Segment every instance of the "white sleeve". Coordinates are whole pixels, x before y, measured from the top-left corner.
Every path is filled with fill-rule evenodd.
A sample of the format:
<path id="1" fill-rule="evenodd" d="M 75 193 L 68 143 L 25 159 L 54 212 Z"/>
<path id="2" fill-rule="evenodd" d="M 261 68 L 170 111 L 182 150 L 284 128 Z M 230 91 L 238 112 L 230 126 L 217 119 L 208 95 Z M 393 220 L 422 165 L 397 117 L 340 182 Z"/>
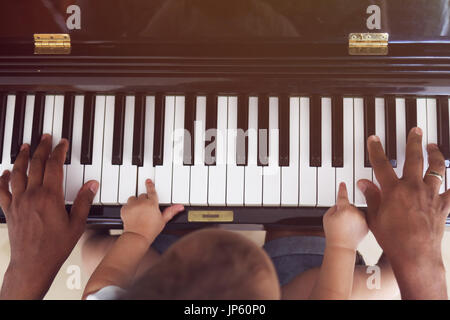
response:
<path id="1" fill-rule="evenodd" d="M 123 289 L 117 286 L 111 285 L 103 288 L 94 293 L 91 294 L 86 297 L 86 300 L 117 300 L 127 292 Z"/>

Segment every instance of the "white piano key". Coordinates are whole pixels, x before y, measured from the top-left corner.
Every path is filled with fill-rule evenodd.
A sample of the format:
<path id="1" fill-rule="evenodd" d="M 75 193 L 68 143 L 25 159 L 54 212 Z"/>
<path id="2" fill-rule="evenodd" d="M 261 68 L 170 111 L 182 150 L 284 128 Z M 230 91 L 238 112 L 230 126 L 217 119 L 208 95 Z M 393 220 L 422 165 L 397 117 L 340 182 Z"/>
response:
<path id="1" fill-rule="evenodd" d="M 237 152 L 237 118 L 238 114 L 237 97 L 233 96 L 234 97 L 228 97 L 228 134 L 227 141 L 228 145 L 227 152 L 227 190 L 226 194 L 227 198 L 227 205 L 236 205 L 242 206 L 244 203 L 244 166 L 237 166 L 236 162 Z"/>
<path id="2" fill-rule="evenodd" d="M 66 203 L 72 203 L 75 199 L 79 191 L 83 184 L 84 166 L 80 163 L 81 155 L 82 134 L 83 124 L 84 96 L 76 95 L 74 103 L 74 112 L 73 127 L 71 149 L 71 161 L 66 170 L 66 180 L 65 199 Z"/>
<path id="3" fill-rule="evenodd" d="M 446 189 L 449 190 L 450 190 L 450 168 L 447 168 L 446 170 L 447 174 L 446 184 L 447 183 Z M 448 101 L 449 109 L 449 115 L 450 113 L 450 97 Z M 450 127 L 450 118 L 449 120 L 449 129 Z"/>
<path id="4" fill-rule="evenodd" d="M 155 113 L 155 96 L 146 96 L 145 117 L 144 152 L 143 165 L 138 168 L 138 194 L 147 193 L 145 182 L 148 179 L 154 180 L 153 152 L 154 129 Z"/>
<path id="5" fill-rule="evenodd" d="M 104 134 L 102 170 L 100 202 L 104 204 L 117 204 L 118 200 L 119 178 L 119 165 L 112 165 L 112 152 L 114 128 L 115 98 L 114 96 L 106 96 Z"/>
<path id="6" fill-rule="evenodd" d="M 245 180 L 244 201 L 246 206 L 258 206 L 262 205 L 262 167 L 257 166 L 257 159 L 258 153 L 257 149 L 258 143 L 258 97 L 249 97 L 249 113 L 248 136 L 248 160 L 247 165 L 245 168 Z"/>
<path id="7" fill-rule="evenodd" d="M 335 203 L 336 190 L 335 189 L 335 183 L 331 183 L 336 181 L 335 173 L 335 169 L 332 165 L 332 134 L 331 130 L 332 126 L 332 121 L 331 98 L 321 98 L 322 115 L 321 123 L 322 135 L 321 147 L 322 151 L 322 165 L 317 170 L 317 188 L 318 192 L 317 197 L 317 206 L 333 206 Z"/>
<path id="8" fill-rule="evenodd" d="M 206 97 L 201 96 L 196 98 L 196 118 L 194 130 L 194 164 L 191 168 L 190 197 L 190 201 L 191 205 L 208 205 L 208 167 L 204 165 L 205 132 L 206 110 Z"/>
<path id="9" fill-rule="evenodd" d="M 63 116 L 64 114 L 64 95 L 56 95 L 54 103 L 53 122 L 52 137 L 53 135 L 53 149 L 59 143 L 62 137 Z M 63 170 L 63 179 L 62 183 L 63 187 L 63 192 L 65 195 L 66 177 L 67 165 L 64 165 Z"/>
<path id="10" fill-rule="evenodd" d="M 282 172 L 281 181 L 281 206 L 294 206 L 298 205 L 299 199 L 298 200 L 299 194 L 298 186 L 299 180 L 299 148 L 300 144 L 299 139 L 299 127 L 300 121 L 299 117 L 300 111 L 300 99 L 297 97 L 290 97 L 289 118 L 289 166 L 281 168 Z"/>
<path id="11" fill-rule="evenodd" d="M 119 168 L 119 182 L 118 203 L 125 204 L 130 196 L 136 196 L 137 170 L 137 166 L 133 165 L 132 162 L 134 123 L 135 103 L 135 96 L 126 96 L 125 101 L 125 110 L 124 129 L 123 152 L 122 164 Z"/>
<path id="12" fill-rule="evenodd" d="M 31 142 L 32 131 L 33 121 L 34 108 L 35 96 L 33 95 L 27 95 L 26 99 L 25 112 L 24 124 L 23 139 L 23 143 L 25 143 L 30 144 Z"/>
<path id="13" fill-rule="evenodd" d="M 426 148 L 428 139 L 427 120 L 427 110 L 426 99 L 424 98 L 418 98 L 417 101 L 417 126 L 422 129 L 423 136 L 422 137 L 423 154 L 424 160 L 424 174 L 426 170 L 428 165 Z"/>
<path id="14" fill-rule="evenodd" d="M 54 105 L 53 120 L 52 134 L 53 138 L 53 143 L 52 147 L 55 148 L 56 146 L 60 141 L 62 137 L 63 116 L 64 114 L 64 96 L 62 95 L 55 95 Z"/>
<path id="15" fill-rule="evenodd" d="M 427 139 L 428 139 L 427 143 L 433 143 L 437 144 L 438 143 L 437 132 L 437 112 L 436 99 L 434 98 L 428 98 L 426 99 L 427 109 L 427 135 L 428 135 Z M 441 193 L 445 192 L 445 182 L 441 184 L 441 189 L 440 187 L 439 193 Z M 428 163 L 426 167 L 428 170 Z"/>
<path id="16" fill-rule="evenodd" d="M 353 152 L 354 144 L 354 132 L 353 134 L 354 127 L 353 114 L 354 116 L 353 103 L 353 98 L 343 98 L 343 167 L 336 168 L 336 183 L 335 187 L 336 193 L 336 197 L 338 191 L 339 183 L 344 182 L 347 188 L 348 196 L 350 202 L 353 203 L 354 199 L 354 156 Z"/>
<path id="17" fill-rule="evenodd" d="M 366 206 L 365 198 L 357 186 L 357 181 L 361 179 L 365 179 L 372 180 L 372 168 L 364 167 L 364 152 L 367 143 L 365 139 L 364 132 L 364 104 L 362 98 L 354 98 L 354 142 L 354 191 L 355 189 L 354 198 L 355 196 L 354 204 L 357 206 Z"/>
<path id="18" fill-rule="evenodd" d="M 171 204 L 172 186 L 173 155 L 173 134 L 174 128 L 175 106 L 175 96 L 165 96 L 165 115 L 164 138 L 163 146 L 164 144 L 163 165 L 155 167 L 155 185 L 160 204 Z"/>
<path id="19" fill-rule="evenodd" d="M 189 204 L 190 192 L 190 166 L 183 165 L 184 141 L 184 129 L 185 107 L 185 97 L 177 96 L 175 100 L 174 141 L 173 168 L 172 191 L 172 203 L 183 204 Z"/>
<path id="20" fill-rule="evenodd" d="M 383 147 L 383 150 L 387 150 L 385 148 L 385 110 L 384 99 L 382 98 L 375 98 L 375 133 L 380 139 L 380 141 Z M 378 187 L 380 186 L 374 174 L 373 175 L 373 181 Z"/>
<path id="21" fill-rule="evenodd" d="M 7 100 L 7 108 L 5 118 L 5 127 L 2 156 L 2 160 L 0 168 L 2 174 L 4 170 L 12 170 L 13 165 L 11 162 L 11 147 L 13 130 L 13 126 L 15 107 L 15 102 L 16 98 L 15 95 L 8 95 Z"/>
<path id="22" fill-rule="evenodd" d="M 55 97 L 52 95 L 47 95 L 45 98 L 44 116 L 43 121 L 43 134 L 52 134 L 53 123 L 54 103 Z"/>
<path id="23" fill-rule="evenodd" d="M 403 170 L 405 158 L 406 144 L 407 137 L 406 126 L 406 119 L 405 102 L 405 98 L 396 98 L 396 134 L 397 156 L 397 166 L 394 170 L 400 179 L 403 175 Z"/>
<path id="24" fill-rule="evenodd" d="M 209 166 L 208 198 L 209 205 L 226 205 L 226 173 L 227 135 L 227 122 L 228 114 L 227 110 L 228 104 L 228 99 L 224 96 L 218 96 L 217 115 L 216 153 L 216 164 L 213 166 Z"/>
<path id="25" fill-rule="evenodd" d="M 317 203 L 317 167 L 310 167 L 310 99 L 307 97 L 301 97 L 300 100 L 300 172 L 299 195 L 299 201 L 301 206 L 315 206 Z"/>
<path id="26" fill-rule="evenodd" d="M 263 167 L 263 206 L 275 206 L 280 205 L 281 199 L 281 169 L 279 165 L 279 142 L 278 99 L 277 97 L 269 97 L 269 153 L 268 166 Z"/>
<path id="27" fill-rule="evenodd" d="M 96 180 L 101 185 L 102 181 L 102 171 L 103 149 L 104 130 L 105 120 L 105 112 L 106 96 L 96 96 L 95 107 L 94 124 L 93 139 L 92 160 L 92 164 L 84 166 L 84 183 L 91 180 Z M 101 186 L 96 195 L 93 201 L 94 204 L 99 204 L 100 202 Z M 110 146 L 112 149 L 112 144 Z"/>

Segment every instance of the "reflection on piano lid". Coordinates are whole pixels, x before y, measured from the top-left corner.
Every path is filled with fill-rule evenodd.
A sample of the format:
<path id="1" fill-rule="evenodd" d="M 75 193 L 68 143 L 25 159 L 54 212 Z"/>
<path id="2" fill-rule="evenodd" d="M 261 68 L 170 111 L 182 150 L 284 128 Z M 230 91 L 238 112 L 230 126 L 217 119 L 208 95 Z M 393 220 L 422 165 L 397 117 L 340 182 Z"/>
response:
<path id="1" fill-rule="evenodd" d="M 96 224 L 120 224 L 119 208 L 130 195 L 143 193 L 145 178 L 154 178 L 162 206 L 181 202 L 190 210 L 234 211 L 232 223 L 249 223 L 320 227 L 321 215 L 334 203 L 338 182 L 346 182 L 352 202 L 364 208 L 364 199 L 355 186 L 357 179 L 366 178 L 377 183 L 367 158 L 365 142 L 370 133 L 380 136 L 388 157 L 398 175 L 402 173 L 407 130 L 417 125 L 424 130 L 424 143 L 438 143 L 447 161 L 447 176 L 441 192 L 450 187 L 449 107 L 450 85 L 450 45 L 448 1 L 405 0 L 380 2 L 380 29 L 367 29 L 369 1 L 332 0 L 322 5 L 313 0 L 300 1 L 278 0 L 232 0 L 224 2 L 201 0 L 118 0 L 76 1 L 82 13 L 78 28 L 68 28 L 67 20 L 72 14 L 64 1 L 36 0 L 31 3 L 5 2 L 0 19 L 0 170 L 10 169 L 22 142 L 28 142 L 34 152 L 42 133 L 52 133 L 55 140 L 65 136 L 71 142 L 64 168 L 64 188 L 66 204 L 72 203 L 80 186 L 86 181 L 96 178 L 101 184 L 89 219 Z M 388 56 L 349 56 L 347 35 L 354 32 L 389 32 Z M 45 32 L 70 34 L 72 51 L 66 55 L 34 55 L 33 34 Z M 188 213 L 183 213 L 175 218 L 173 225 L 188 224 Z M 238 132 L 247 132 L 241 141 Z M 212 132 L 216 133 L 205 141 L 205 136 Z"/>

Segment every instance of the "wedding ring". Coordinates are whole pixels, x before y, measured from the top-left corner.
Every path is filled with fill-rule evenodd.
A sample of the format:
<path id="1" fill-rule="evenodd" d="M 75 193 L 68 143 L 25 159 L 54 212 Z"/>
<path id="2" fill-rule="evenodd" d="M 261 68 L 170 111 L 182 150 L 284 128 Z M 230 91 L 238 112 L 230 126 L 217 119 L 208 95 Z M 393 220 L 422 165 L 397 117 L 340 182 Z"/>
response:
<path id="1" fill-rule="evenodd" d="M 443 180 L 443 176 L 440 174 L 434 171 L 430 171 L 427 173 L 425 174 L 428 175 L 436 177 L 441 181 L 442 184 Z"/>

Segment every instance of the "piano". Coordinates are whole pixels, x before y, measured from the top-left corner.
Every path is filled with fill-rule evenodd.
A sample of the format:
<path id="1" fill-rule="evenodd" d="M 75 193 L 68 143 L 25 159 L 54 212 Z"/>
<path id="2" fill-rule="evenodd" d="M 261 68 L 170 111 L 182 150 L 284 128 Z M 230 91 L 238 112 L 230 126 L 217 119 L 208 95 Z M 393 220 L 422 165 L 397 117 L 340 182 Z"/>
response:
<path id="1" fill-rule="evenodd" d="M 332 0 L 326 2 L 278 0 L 99 0 L 93 1 L 19 0 L 3 3 L 0 18 L 0 170 L 11 169 L 22 143 L 29 143 L 33 153 L 43 133 L 52 133 L 55 145 L 62 137 L 71 142 L 64 168 L 64 191 L 68 208 L 81 185 L 92 178 L 100 181 L 100 188 L 88 219 L 89 225 L 121 228 L 120 207 L 131 196 L 145 192 L 144 180 L 151 177 L 155 182 L 161 206 L 182 202 L 187 209 L 172 220 L 168 227 L 178 228 L 199 226 L 211 223 L 255 224 L 267 227 L 303 228 L 321 228 L 322 214 L 334 204 L 338 183 L 346 182 L 351 202 L 364 209 L 365 201 L 355 184 L 358 179 L 367 178 L 376 182 L 365 145 L 368 135 L 378 134 L 396 172 L 401 175 L 404 160 L 407 131 L 417 125 L 424 130 L 424 143 L 438 143 L 446 159 L 446 176 L 440 192 L 450 188 L 450 5 L 448 0 L 400 0 L 396 1 Z"/>

